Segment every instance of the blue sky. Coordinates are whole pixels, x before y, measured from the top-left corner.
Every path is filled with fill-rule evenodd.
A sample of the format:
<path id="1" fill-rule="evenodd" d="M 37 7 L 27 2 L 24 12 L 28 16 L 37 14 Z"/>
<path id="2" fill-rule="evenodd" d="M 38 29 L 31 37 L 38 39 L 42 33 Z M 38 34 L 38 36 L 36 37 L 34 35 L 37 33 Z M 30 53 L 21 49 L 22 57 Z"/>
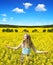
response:
<path id="1" fill-rule="evenodd" d="M 0 24 L 5 24 L 18 25 L 44 25 L 53 24 L 53 0 L 0 0 Z"/>

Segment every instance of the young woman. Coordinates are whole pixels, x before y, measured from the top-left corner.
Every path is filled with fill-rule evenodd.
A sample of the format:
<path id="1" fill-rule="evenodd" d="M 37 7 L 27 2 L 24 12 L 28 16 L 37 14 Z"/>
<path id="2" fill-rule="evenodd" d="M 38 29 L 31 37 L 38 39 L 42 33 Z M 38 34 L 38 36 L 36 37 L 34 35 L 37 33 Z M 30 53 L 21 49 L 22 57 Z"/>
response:
<path id="1" fill-rule="evenodd" d="M 21 61 L 21 65 L 24 64 L 22 62 L 24 58 L 25 55 L 29 56 L 30 54 L 31 47 L 33 49 L 35 53 L 43 53 L 47 54 L 49 52 L 45 51 L 41 51 L 37 50 L 36 49 L 32 42 L 31 38 L 29 34 L 25 34 L 23 40 L 19 45 L 20 46 L 14 47 L 6 46 L 10 49 L 18 50 L 16 49 L 21 48 L 22 48 Z"/>

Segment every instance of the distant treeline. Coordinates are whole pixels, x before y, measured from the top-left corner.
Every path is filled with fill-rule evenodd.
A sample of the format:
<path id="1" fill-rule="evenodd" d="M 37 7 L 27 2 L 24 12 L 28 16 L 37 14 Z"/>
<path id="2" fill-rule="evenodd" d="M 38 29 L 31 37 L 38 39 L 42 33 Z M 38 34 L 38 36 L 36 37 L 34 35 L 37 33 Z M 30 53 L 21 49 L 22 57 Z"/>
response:
<path id="1" fill-rule="evenodd" d="M 7 29 L 2 29 L 2 32 L 18 32 L 18 30 L 17 29 L 13 29 L 5 28 Z M 49 29 L 45 30 L 47 29 L 44 29 L 41 31 L 43 32 L 53 32 L 53 28 Z M 32 30 L 32 32 L 41 32 L 36 29 L 33 29 L 35 30 Z M 29 32 L 29 30 L 25 29 L 23 30 L 21 31 L 23 32 Z"/>
<path id="2" fill-rule="evenodd" d="M 9 27 L 13 28 L 17 28 L 22 27 L 32 28 L 37 27 L 38 28 L 42 27 L 43 28 L 47 28 L 52 27 L 53 29 L 53 25 L 47 25 L 35 26 L 25 26 L 13 25 L 8 25 L 0 24 L 0 28 L 6 27 L 11 28 Z"/>

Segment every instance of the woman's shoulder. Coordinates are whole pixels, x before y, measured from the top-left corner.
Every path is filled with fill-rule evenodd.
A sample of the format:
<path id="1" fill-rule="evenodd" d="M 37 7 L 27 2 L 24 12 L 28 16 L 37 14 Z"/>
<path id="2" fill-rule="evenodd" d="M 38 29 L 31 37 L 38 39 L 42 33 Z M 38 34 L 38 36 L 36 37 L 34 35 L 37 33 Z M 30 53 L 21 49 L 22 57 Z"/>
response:
<path id="1" fill-rule="evenodd" d="M 23 47 L 23 39 L 20 44 L 21 44 L 21 47 Z"/>

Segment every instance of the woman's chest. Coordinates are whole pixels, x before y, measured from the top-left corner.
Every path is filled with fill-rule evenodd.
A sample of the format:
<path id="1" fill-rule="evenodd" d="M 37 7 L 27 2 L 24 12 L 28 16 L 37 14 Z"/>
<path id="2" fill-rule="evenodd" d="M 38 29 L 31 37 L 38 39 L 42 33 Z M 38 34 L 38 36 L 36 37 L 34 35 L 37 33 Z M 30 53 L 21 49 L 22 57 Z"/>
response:
<path id="1" fill-rule="evenodd" d="M 23 45 L 22 43 L 22 48 L 25 47 L 26 48 L 30 48 L 30 45 L 28 43 L 24 43 Z"/>

